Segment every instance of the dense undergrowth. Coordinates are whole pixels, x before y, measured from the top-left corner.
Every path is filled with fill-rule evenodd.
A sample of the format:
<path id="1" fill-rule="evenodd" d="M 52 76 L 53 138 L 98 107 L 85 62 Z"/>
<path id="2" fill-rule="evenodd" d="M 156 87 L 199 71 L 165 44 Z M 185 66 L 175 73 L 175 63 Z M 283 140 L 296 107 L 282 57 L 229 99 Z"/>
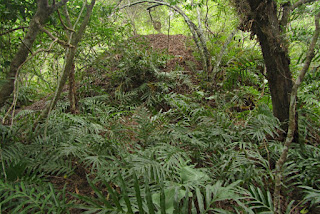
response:
<path id="1" fill-rule="evenodd" d="M 1 133 L 0 213 L 173 213 L 273 213 L 272 195 L 274 186 L 274 168 L 283 146 L 280 125 L 272 113 L 267 87 L 258 83 L 264 81 L 257 68 L 260 61 L 243 55 L 226 59 L 228 73 L 221 72 L 221 82 L 214 91 L 203 83 L 205 79 L 199 71 L 191 75 L 179 70 L 168 72 L 160 71 L 169 57 L 133 47 L 127 47 L 116 64 L 99 63 L 82 81 L 79 90 L 79 114 L 69 114 L 69 102 L 65 99 L 61 99 L 46 121 L 40 124 L 35 131 L 29 130 L 40 111 L 32 110 L 20 110 L 14 117 L 11 124 L 9 117 L 4 125 L 0 125 Z M 318 146 L 319 140 L 319 94 L 314 94 L 318 87 L 319 81 L 311 72 L 299 96 L 299 120 L 300 142 L 295 143 L 290 150 L 288 160 L 283 170 L 283 213 L 304 213 L 316 208 L 320 201 L 320 150 Z M 76 186 L 77 179 L 85 180 L 85 186 Z M 103 81 L 95 82 L 101 75 L 105 77 Z M 56 185 L 56 180 L 62 181 L 62 185 Z M 6 116 L 3 110 L 0 117 Z"/>

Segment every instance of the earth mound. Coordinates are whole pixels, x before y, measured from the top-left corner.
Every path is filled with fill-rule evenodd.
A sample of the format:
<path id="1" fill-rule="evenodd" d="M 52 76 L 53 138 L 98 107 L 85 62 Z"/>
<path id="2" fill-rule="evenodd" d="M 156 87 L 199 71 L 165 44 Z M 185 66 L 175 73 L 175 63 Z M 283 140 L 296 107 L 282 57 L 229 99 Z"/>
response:
<path id="1" fill-rule="evenodd" d="M 147 40 L 148 44 L 153 50 L 158 51 L 166 51 L 170 55 L 174 57 L 168 61 L 166 67 L 163 71 L 170 71 L 176 69 L 178 65 L 182 70 L 186 71 L 201 70 L 202 68 L 201 64 L 193 55 L 194 48 L 192 44 L 192 40 L 189 38 L 181 34 L 176 35 L 154 34 L 147 35 L 140 35 L 136 37 L 142 38 Z"/>
<path id="2" fill-rule="evenodd" d="M 169 72 L 178 68 L 183 71 L 187 72 L 191 72 L 197 70 L 201 70 L 202 68 L 201 63 L 193 57 L 194 46 L 191 39 L 181 34 L 176 35 L 154 34 L 150 34 L 148 35 L 139 35 L 132 38 L 132 39 L 136 39 L 146 41 L 146 47 L 150 47 L 154 51 L 161 51 L 170 55 L 173 57 L 167 61 L 165 68 L 162 69 L 162 71 Z M 36 111 L 43 110 L 47 104 L 49 95 L 45 97 L 29 106 L 22 108 L 28 110 L 32 110 Z M 99 78 L 101 79 L 96 79 L 92 84 L 99 86 L 106 86 L 111 79 L 104 77 Z M 89 68 L 87 73 L 96 73 L 95 69 Z M 66 85 L 64 91 L 68 90 Z M 18 110 L 16 113 L 20 111 Z"/>

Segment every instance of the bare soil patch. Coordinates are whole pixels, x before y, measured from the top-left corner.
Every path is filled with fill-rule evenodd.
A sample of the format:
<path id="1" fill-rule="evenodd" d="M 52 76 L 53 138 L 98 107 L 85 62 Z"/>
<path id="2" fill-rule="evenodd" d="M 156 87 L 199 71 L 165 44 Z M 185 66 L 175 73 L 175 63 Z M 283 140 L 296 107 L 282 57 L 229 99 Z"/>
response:
<path id="1" fill-rule="evenodd" d="M 154 34 L 148 35 L 141 35 L 137 37 L 141 38 L 145 38 L 149 44 L 148 44 L 153 50 L 158 51 L 164 51 L 175 58 L 169 60 L 166 66 L 163 70 L 167 72 L 170 71 L 175 70 L 178 66 L 182 68 L 182 70 L 186 71 L 201 70 L 202 68 L 201 63 L 193 57 L 193 52 L 192 41 L 191 39 L 181 34 L 176 35 Z"/>

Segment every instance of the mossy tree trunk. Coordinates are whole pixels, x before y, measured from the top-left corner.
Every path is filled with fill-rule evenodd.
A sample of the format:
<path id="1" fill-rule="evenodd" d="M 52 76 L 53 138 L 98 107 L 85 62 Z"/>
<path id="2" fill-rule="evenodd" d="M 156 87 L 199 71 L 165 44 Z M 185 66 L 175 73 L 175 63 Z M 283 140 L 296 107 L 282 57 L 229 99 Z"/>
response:
<path id="1" fill-rule="evenodd" d="M 290 101 L 290 95 L 293 86 L 292 75 L 290 69 L 290 61 L 288 49 L 288 42 L 286 38 L 285 33 L 290 15 L 292 10 L 306 3 L 313 2 L 317 0 L 300 0 L 292 5 L 289 1 L 281 5 L 281 9 L 279 9 L 276 0 L 233 0 L 235 4 L 241 19 L 241 30 L 250 32 L 258 38 L 261 48 L 267 72 L 266 73 L 272 100 L 273 110 L 274 116 L 278 118 L 282 125 L 283 130 L 287 133 L 288 128 Z"/>
<path id="2" fill-rule="evenodd" d="M 287 131 L 288 126 L 290 99 L 290 95 L 293 85 L 291 72 L 289 67 L 290 63 L 286 39 L 283 37 L 281 29 L 286 26 L 281 26 L 280 21 L 278 18 L 278 9 L 275 1 L 271 0 L 266 1 L 262 0 L 248 0 L 244 1 L 236 1 L 242 21 L 241 30 L 248 31 L 257 36 L 260 44 L 267 72 L 266 76 L 268 80 L 272 101 L 274 117 L 275 115 L 283 125 L 282 128 Z"/>

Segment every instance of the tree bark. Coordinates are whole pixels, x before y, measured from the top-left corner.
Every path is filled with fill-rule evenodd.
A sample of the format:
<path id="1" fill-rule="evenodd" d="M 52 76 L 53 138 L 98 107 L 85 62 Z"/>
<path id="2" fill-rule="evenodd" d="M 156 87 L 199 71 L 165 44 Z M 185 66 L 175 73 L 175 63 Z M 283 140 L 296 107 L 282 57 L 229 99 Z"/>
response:
<path id="1" fill-rule="evenodd" d="M 245 31 L 251 31 L 252 34 L 256 35 L 259 41 L 263 55 L 267 71 L 266 75 L 268 81 L 271 94 L 274 116 L 278 118 L 282 125 L 283 130 L 287 131 L 288 126 L 290 99 L 290 94 L 293 86 L 291 73 L 289 65 L 290 65 L 290 60 L 288 52 L 287 43 L 281 31 L 282 27 L 277 17 L 278 11 L 276 2 L 272 0 L 267 1 L 261 0 L 248 0 L 244 1 L 235 1 L 235 2 L 239 8 L 239 13 L 242 19 L 241 29 Z"/>
<path id="2" fill-rule="evenodd" d="M 48 0 L 37 0 L 37 10 L 35 14 L 30 22 L 26 35 L 22 41 L 17 52 L 11 62 L 9 71 L 6 75 L 6 81 L 2 85 L 0 89 L 0 108 L 3 106 L 12 93 L 14 89 L 15 78 L 20 67 L 24 63 L 32 49 L 32 46 L 40 30 L 38 23 L 42 24 L 46 23 L 50 15 L 60 7 L 65 4 L 69 0 L 63 0 L 56 4 L 49 6 Z"/>
<path id="3" fill-rule="evenodd" d="M 76 91 L 75 71 L 75 64 L 73 64 L 69 76 L 69 96 L 70 108 L 70 112 L 73 114 L 77 114 L 79 112 L 78 109 L 78 103 Z"/>
<path id="4" fill-rule="evenodd" d="M 70 71 L 69 78 L 69 97 L 70 107 L 70 111 L 72 114 L 76 114 L 79 112 L 78 109 L 78 101 L 76 93 L 76 89 L 75 72 L 75 63 L 73 63 L 72 68 Z M 66 35 L 68 35 L 69 42 L 71 41 L 73 33 L 75 33 L 75 31 L 74 30 L 76 26 L 72 26 L 72 25 L 68 11 L 67 7 L 65 6 L 64 10 L 64 14 L 66 19 L 66 23 L 65 25 L 60 15 L 59 13 L 59 15 L 61 23 L 65 28 Z M 81 17 L 82 13 L 81 14 L 80 12 L 79 17 Z M 75 25 L 77 24 L 76 22 Z"/>

